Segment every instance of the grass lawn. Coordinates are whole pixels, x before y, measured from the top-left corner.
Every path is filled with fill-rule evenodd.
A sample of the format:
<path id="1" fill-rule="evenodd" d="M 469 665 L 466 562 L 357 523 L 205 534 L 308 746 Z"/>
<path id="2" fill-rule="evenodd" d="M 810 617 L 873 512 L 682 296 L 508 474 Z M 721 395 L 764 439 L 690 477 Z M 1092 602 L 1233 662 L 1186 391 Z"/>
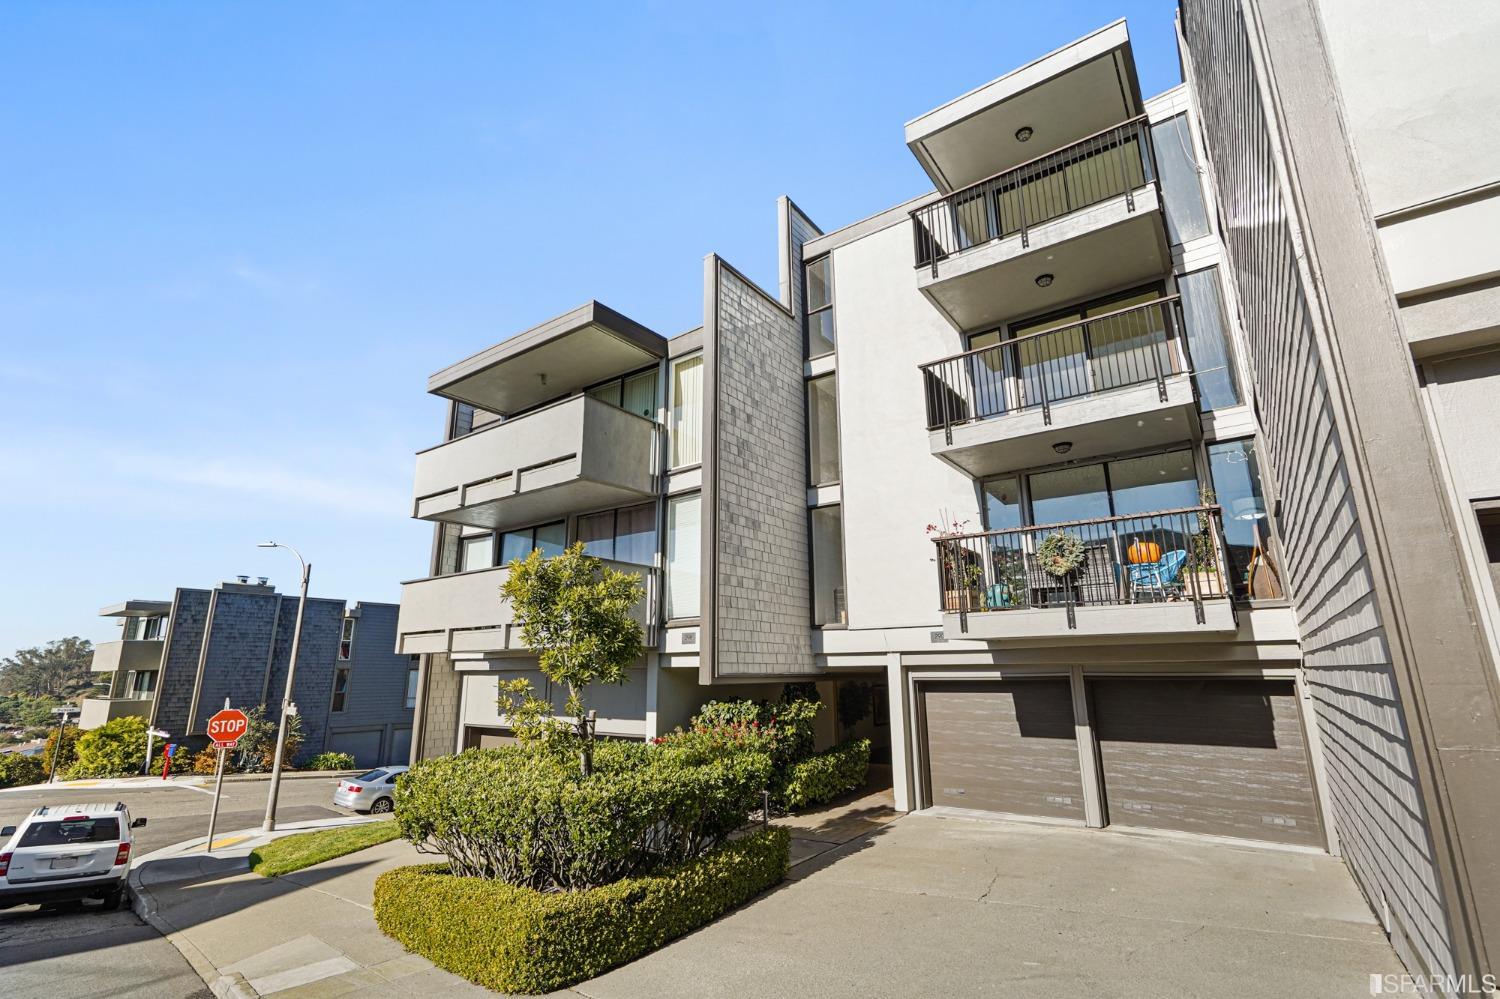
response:
<path id="1" fill-rule="evenodd" d="M 398 838 L 399 832 L 398 824 L 393 819 L 315 831 L 308 833 L 282 837 L 252 851 L 250 858 L 252 871 L 267 877 L 274 877 L 292 872 Z"/>

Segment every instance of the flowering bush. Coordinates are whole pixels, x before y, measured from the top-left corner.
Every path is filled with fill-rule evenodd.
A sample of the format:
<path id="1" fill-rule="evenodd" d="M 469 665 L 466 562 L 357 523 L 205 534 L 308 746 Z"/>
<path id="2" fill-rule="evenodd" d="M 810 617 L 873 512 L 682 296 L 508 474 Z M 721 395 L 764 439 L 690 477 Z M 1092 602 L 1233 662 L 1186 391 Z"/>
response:
<path id="1" fill-rule="evenodd" d="M 795 696 L 778 702 L 758 702 L 746 700 L 716 701 L 703 705 L 688 727 L 652 740 L 683 760 L 696 764 L 738 753 L 764 754 L 771 762 L 769 789 L 773 802 L 780 808 L 786 808 L 786 789 L 796 765 L 813 755 L 816 737 L 815 728 L 816 719 L 823 706 L 820 701 Z"/>

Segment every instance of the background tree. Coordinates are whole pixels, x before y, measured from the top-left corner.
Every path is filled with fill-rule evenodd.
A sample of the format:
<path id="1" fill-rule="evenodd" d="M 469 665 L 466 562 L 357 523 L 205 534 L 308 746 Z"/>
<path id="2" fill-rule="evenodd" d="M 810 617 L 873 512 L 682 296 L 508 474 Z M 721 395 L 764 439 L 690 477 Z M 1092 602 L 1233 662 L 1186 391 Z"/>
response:
<path id="1" fill-rule="evenodd" d="M 67 700 L 94 687 L 94 680 L 90 670 L 93 654 L 92 642 L 75 636 L 49 642 L 45 647 L 19 650 L 12 656 L 0 661 L 0 694 L 21 694 L 29 697 Z"/>
<path id="2" fill-rule="evenodd" d="M 555 683 L 565 685 L 569 693 L 564 711 L 573 716 L 580 747 L 580 766 L 584 777 L 592 773 L 593 733 L 581 692 L 591 683 L 623 683 L 644 651 L 642 626 L 633 618 L 633 609 L 645 594 L 640 577 L 607 567 L 598 559 L 585 554 L 582 543 L 576 543 L 561 554 L 550 558 L 535 550 L 524 560 L 513 560 L 501 593 L 510 603 L 524 643 L 537 654 L 539 670 Z"/>

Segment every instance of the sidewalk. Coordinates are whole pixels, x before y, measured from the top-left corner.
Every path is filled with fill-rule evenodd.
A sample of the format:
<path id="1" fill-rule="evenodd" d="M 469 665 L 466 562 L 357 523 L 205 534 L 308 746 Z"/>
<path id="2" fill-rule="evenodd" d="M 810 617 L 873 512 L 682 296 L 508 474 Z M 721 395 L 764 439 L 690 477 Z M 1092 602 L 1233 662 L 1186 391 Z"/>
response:
<path id="1" fill-rule="evenodd" d="M 281 999 L 309 996 L 331 997 L 355 993 L 411 997 L 490 996 L 495 994 L 439 969 L 382 934 L 375 924 L 371 905 L 375 878 L 392 868 L 438 860 L 418 852 L 400 839 L 274 879 L 248 872 L 250 851 L 277 836 L 369 820 L 358 818 L 287 825 L 269 836 L 253 829 L 216 836 L 214 853 L 204 853 L 202 837 L 141 858 L 130 874 L 136 911 L 174 944 L 218 997 L 237 999 L 273 995 Z M 807 815 L 774 820 L 792 831 L 792 863 L 796 867 L 896 818 L 887 789 Z"/>

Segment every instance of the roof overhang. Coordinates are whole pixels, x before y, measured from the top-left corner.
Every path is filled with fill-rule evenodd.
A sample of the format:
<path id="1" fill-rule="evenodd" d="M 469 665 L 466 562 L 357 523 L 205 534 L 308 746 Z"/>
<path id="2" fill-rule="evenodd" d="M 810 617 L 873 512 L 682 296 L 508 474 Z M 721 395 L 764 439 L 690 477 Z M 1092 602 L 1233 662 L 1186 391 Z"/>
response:
<path id="1" fill-rule="evenodd" d="M 132 599 L 116 604 L 106 606 L 100 609 L 99 615 L 105 617 L 149 617 L 162 616 L 170 613 L 172 606 L 170 601 Z"/>
<path id="2" fill-rule="evenodd" d="M 667 355 L 667 339 L 600 303 L 593 301 L 435 373 L 428 380 L 428 392 L 506 416 L 650 364 Z"/>
<path id="3" fill-rule="evenodd" d="M 940 191 L 951 193 L 1141 114 L 1143 106 L 1126 24 L 1123 18 L 906 123 L 905 136 L 907 144 Z M 1024 127 L 1032 129 L 1028 142 L 1019 141 L 1015 133 Z"/>

